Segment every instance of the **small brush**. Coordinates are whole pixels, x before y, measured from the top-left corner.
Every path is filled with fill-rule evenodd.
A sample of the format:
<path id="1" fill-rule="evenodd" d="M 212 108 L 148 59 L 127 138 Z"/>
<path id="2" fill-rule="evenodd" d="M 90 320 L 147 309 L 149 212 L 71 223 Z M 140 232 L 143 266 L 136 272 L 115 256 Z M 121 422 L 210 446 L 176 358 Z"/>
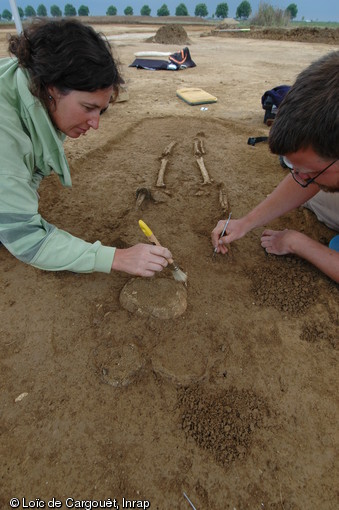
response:
<path id="1" fill-rule="evenodd" d="M 174 279 L 181 282 L 186 283 L 187 279 L 187 275 L 179 268 L 172 258 L 168 258 L 170 259 L 167 259 L 169 263 L 172 267 L 172 272 Z M 153 244 L 158 246 L 162 246 L 157 239 L 151 230 L 146 224 L 146 223 L 141 220 L 139 220 L 139 225 L 141 229 L 146 236 Z"/>

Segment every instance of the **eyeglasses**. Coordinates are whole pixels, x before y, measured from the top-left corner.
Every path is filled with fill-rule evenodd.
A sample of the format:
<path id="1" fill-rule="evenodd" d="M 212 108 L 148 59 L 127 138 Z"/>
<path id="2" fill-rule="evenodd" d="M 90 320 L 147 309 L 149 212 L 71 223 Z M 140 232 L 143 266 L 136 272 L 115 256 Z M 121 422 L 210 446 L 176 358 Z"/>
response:
<path id="1" fill-rule="evenodd" d="M 289 169 L 290 172 L 293 178 L 301 187 L 306 188 L 312 183 L 322 174 L 329 168 L 339 160 L 335 160 L 332 162 L 312 178 L 304 179 L 299 176 L 299 171 L 296 171 L 292 163 L 284 156 L 283 159 L 284 162 Z M 315 173 L 313 172 L 304 172 L 307 173 Z"/>

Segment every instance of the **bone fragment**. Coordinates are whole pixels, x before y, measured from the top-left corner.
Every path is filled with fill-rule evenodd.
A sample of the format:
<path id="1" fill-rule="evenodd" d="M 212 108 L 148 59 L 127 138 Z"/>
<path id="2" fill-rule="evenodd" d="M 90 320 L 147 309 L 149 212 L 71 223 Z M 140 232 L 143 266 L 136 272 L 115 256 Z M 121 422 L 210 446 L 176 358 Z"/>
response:
<path id="1" fill-rule="evenodd" d="M 166 157 L 166 156 L 170 155 L 173 148 L 176 144 L 177 143 L 176 141 L 172 141 L 164 150 L 162 153 L 162 157 Z"/>
<path id="2" fill-rule="evenodd" d="M 15 401 L 16 403 L 21 401 L 22 400 L 27 396 L 28 396 L 28 393 L 26 392 L 21 393 L 17 398 L 16 396 Z"/>
<path id="3" fill-rule="evenodd" d="M 156 203 L 166 203 L 168 199 L 169 196 L 171 196 L 171 193 L 167 190 L 164 188 L 160 189 L 162 190 L 156 189 L 155 188 L 152 194 L 152 200 Z"/>
<path id="4" fill-rule="evenodd" d="M 139 208 L 145 199 L 150 199 L 152 198 L 150 190 L 147 188 L 138 188 L 136 191 L 136 207 Z"/>
<path id="5" fill-rule="evenodd" d="M 198 138 L 195 138 L 194 141 L 194 154 L 196 157 L 200 157 L 205 154 L 206 154 L 206 152 L 204 148 L 202 140 Z"/>
<path id="6" fill-rule="evenodd" d="M 198 165 L 202 175 L 203 179 L 203 185 L 208 184 L 209 184 L 212 182 L 210 178 L 204 163 L 202 155 L 201 157 L 196 159 Z"/>
<path id="7" fill-rule="evenodd" d="M 195 139 L 194 142 L 194 155 L 200 157 L 202 155 L 199 148 L 199 139 Z"/>
<path id="8" fill-rule="evenodd" d="M 230 211 L 229 210 L 229 202 L 227 194 L 223 184 L 220 184 L 219 187 L 219 200 L 221 208 L 224 212 Z"/>
<path id="9" fill-rule="evenodd" d="M 164 178 L 164 176 L 168 160 L 167 158 L 163 158 L 161 161 L 161 166 L 158 175 L 156 186 L 159 187 L 165 187 Z"/>
<path id="10" fill-rule="evenodd" d="M 141 193 L 141 194 L 138 195 L 136 202 L 136 207 L 139 208 L 143 202 L 146 197 L 146 195 Z"/>

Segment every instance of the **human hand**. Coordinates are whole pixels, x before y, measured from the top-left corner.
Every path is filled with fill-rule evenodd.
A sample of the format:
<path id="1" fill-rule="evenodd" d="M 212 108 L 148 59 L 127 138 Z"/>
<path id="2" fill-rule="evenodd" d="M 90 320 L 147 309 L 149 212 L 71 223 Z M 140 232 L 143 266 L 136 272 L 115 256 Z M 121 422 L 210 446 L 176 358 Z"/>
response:
<path id="1" fill-rule="evenodd" d="M 271 253 L 277 255 L 293 254 L 306 260 L 312 264 L 336 282 L 339 283 L 339 253 L 298 231 L 286 229 L 282 231 L 265 230 L 262 235 L 261 240 L 261 244 L 267 253 Z"/>
<path id="2" fill-rule="evenodd" d="M 286 229 L 282 231 L 267 230 L 263 232 L 261 239 L 261 246 L 265 249 L 267 253 L 278 255 L 284 255 L 292 253 L 292 242 L 296 236 L 301 235 L 297 231 L 291 230 Z"/>
<path id="3" fill-rule="evenodd" d="M 240 219 L 236 220 L 230 220 L 226 230 L 226 236 L 220 237 L 225 225 L 225 220 L 220 220 L 212 232 L 211 237 L 213 247 L 218 251 L 216 252 L 224 254 L 228 252 L 228 249 L 226 245 L 244 236 L 248 231 L 246 227 L 244 219 Z"/>
<path id="4" fill-rule="evenodd" d="M 168 264 L 168 259 L 173 257 L 168 249 L 161 246 L 156 246 L 149 244 L 138 244 L 126 249 L 116 249 L 114 258 L 113 260 L 112 269 L 125 272 L 133 275 L 147 277 L 154 276 L 155 273 L 163 270 Z"/>

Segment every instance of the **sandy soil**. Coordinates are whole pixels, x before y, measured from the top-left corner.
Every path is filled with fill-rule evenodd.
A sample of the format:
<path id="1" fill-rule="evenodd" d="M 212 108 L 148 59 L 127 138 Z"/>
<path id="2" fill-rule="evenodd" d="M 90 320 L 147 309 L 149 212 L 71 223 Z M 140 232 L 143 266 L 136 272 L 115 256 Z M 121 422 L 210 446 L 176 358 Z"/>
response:
<path id="1" fill-rule="evenodd" d="M 190 509 L 185 493 L 198 510 L 263 510 L 333 510 L 338 508 L 338 405 L 337 396 L 338 286 L 305 262 L 292 257 L 267 256 L 260 246 L 260 228 L 233 245 L 229 256 L 213 258 L 209 235 L 217 220 L 227 215 L 218 198 L 223 189 L 234 217 L 239 217 L 268 194 L 286 173 L 264 143 L 252 147 L 246 144 L 249 136 L 267 135 L 260 100 L 266 90 L 282 83 L 292 83 L 296 75 L 313 60 L 338 46 L 300 42 L 204 37 L 211 27 L 186 27 L 191 42 L 190 52 L 198 67 L 178 72 L 151 72 L 128 67 L 138 50 L 178 51 L 181 47 L 144 42 L 156 32 L 152 26 L 123 27 L 106 25 L 100 28 L 112 38 L 128 86 L 129 100 L 115 104 L 102 118 L 100 129 L 66 145 L 73 176 L 73 190 L 66 190 L 51 176 L 41 187 L 41 212 L 47 220 L 86 240 L 122 247 L 146 241 L 137 223 L 143 217 L 188 275 L 186 312 L 174 319 L 161 319 L 130 312 L 121 306 L 118 296 L 131 277 L 121 273 L 83 275 L 41 272 L 18 261 L 1 248 L 1 371 L 0 508 L 9 508 L 9 498 L 50 501 L 53 497 L 73 508 L 71 500 L 115 500 L 123 508 L 123 498 L 134 500 L 136 509 L 149 500 L 152 510 Z M 312 214 L 300 209 L 273 223 L 276 228 L 294 227 L 327 244 L 334 233 L 316 221 Z M 177 87 L 201 87 L 219 99 L 202 111 L 201 106 L 190 106 L 176 97 Z M 162 279 L 174 280 L 168 269 L 145 284 L 148 298 L 161 302 Z M 204 160 L 212 182 L 204 185 L 193 150 L 195 137 L 202 141 L 205 151 Z M 162 153 L 171 141 L 176 142 L 166 169 L 164 189 L 155 187 Z M 135 193 L 138 187 L 149 187 L 153 198 L 137 206 Z M 1 55 L 7 54 L 2 31 Z"/>

